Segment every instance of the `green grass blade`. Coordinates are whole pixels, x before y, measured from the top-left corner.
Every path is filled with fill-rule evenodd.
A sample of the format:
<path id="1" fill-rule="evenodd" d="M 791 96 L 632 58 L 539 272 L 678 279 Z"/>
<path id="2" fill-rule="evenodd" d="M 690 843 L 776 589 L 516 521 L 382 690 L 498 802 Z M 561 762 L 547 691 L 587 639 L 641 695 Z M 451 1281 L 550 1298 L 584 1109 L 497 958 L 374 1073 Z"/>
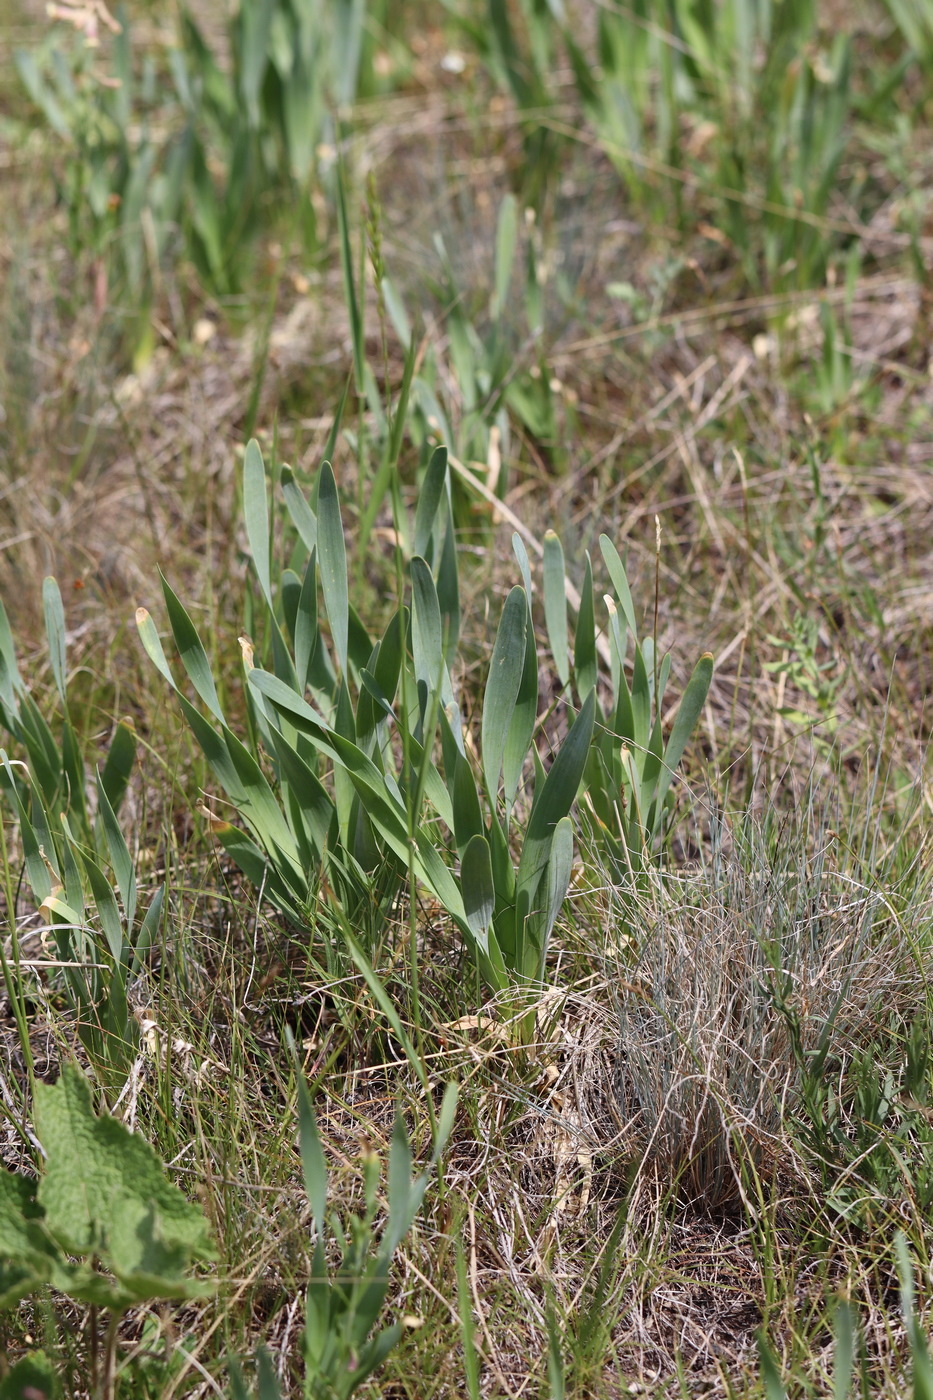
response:
<path id="1" fill-rule="evenodd" d="M 346 548 L 336 483 L 330 463 L 326 460 L 321 467 L 318 491 L 318 527 L 319 561 L 323 595 L 335 651 L 342 674 L 346 674 L 348 654 L 349 608 Z"/>
<path id="2" fill-rule="evenodd" d="M 455 1231 L 456 1251 L 456 1268 L 458 1299 L 458 1310 L 463 1351 L 463 1360 L 468 1400 L 481 1400 L 480 1377 L 480 1360 L 475 1341 L 475 1326 L 473 1316 L 473 1303 L 468 1280 L 465 1254 L 462 1239 L 462 1229 L 458 1227 Z"/>
<path id="3" fill-rule="evenodd" d="M 298 1097 L 299 1143 L 304 1184 L 316 1232 L 322 1232 L 326 1221 L 328 1175 L 314 1111 L 306 1080 L 298 1065 L 296 1055 L 296 1066 Z"/>
<path id="4" fill-rule="evenodd" d="M 426 1093 L 430 1092 L 428 1079 L 424 1064 L 402 1023 L 395 1006 L 353 935 L 347 930 L 345 935 L 349 951 L 353 960 L 364 979 L 374 999 L 385 1017 Z"/>
<path id="5" fill-rule="evenodd" d="M 856 1338 L 855 1323 L 852 1308 L 846 1301 L 840 1301 L 836 1308 L 833 1389 L 833 1400 L 847 1400 L 850 1394 L 856 1359 Z"/>
<path id="6" fill-rule="evenodd" d="M 354 361 L 355 385 L 358 394 L 363 395 L 365 382 L 365 353 L 362 309 L 358 298 L 353 258 L 350 243 L 343 165 L 339 160 L 336 167 L 337 212 L 341 263 L 343 274 L 345 298 L 349 316 Z"/>
<path id="7" fill-rule="evenodd" d="M 762 1332 L 759 1336 L 759 1353 L 766 1400 L 787 1400 L 787 1394 L 776 1362 Z"/>

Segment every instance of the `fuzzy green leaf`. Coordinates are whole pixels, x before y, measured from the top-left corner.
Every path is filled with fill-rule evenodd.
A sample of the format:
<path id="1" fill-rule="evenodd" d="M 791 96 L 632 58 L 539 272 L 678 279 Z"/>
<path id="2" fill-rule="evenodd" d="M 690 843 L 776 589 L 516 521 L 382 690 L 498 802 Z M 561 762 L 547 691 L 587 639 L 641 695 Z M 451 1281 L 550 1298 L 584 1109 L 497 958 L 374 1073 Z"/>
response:
<path id="1" fill-rule="evenodd" d="M 193 1258 L 214 1258 L 207 1220 L 165 1177 L 161 1163 L 147 1143 L 114 1118 L 94 1115 L 89 1084 L 78 1070 L 68 1065 L 55 1085 L 36 1084 L 35 1118 L 38 1135 L 47 1154 L 47 1167 L 38 1190 L 38 1201 L 46 1213 L 47 1229 L 69 1254 L 95 1254 L 108 1265 L 133 1297 L 184 1297 L 204 1290 L 193 1287 L 183 1274 Z"/>

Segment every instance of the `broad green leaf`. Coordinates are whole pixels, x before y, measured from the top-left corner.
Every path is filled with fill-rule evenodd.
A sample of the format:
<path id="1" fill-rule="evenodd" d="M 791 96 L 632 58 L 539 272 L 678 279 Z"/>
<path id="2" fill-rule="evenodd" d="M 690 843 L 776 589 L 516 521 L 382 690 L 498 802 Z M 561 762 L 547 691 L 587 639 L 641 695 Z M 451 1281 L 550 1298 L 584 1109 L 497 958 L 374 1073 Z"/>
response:
<path id="1" fill-rule="evenodd" d="M 634 604 L 623 564 L 616 548 L 608 536 L 602 534 L 599 541 L 602 554 L 620 607 L 633 640 L 638 641 L 638 631 L 636 623 Z"/>
<path id="2" fill-rule="evenodd" d="M 46 1226 L 54 1238 L 72 1255 L 94 1254 L 115 1273 L 130 1299 L 185 1297 L 204 1292 L 205 1285 L 193 1284 L 184 1274 L 193 1259 L 214 1258 L 207 1221 L 199 1207 L 192 1204 L 165 1178 L 161 1163 L 147 1143 L 115 1119 L 93 1114 L 90 1086 L 78 1070 L 66 1065 L 56 1085 L 35 1084 L 35 1120 L 37 1133 L 47 1156 L 46 1170 L 38 1189 L 38 1201 L 46 1213 Z"/>
<path id="3" fill-rule="evenodd" d="M 530 614 L 527 620 L 525 643 L 525 653 L 522 677 L 508 730 L 503 756 L 503 796 L 507 814 L 510 813 L 531 747 L 537 717 L 539 681 L 536 644 Z"/>
<path id="4" fill-rule="evenodd" d="M 787 1393 L 783 1384 L 778 1366 L 762 1332 L 758 1339 L 760 1360 L 766 1400 L 788 1400 Z"/>
<path id="5" fill-rule="evenodd" d="M 455 1123 L 457 1105 L 459 1094 L 459 1089 L 456 1082 L 447 1082 L 444 1092 L 440 1109 L 437 1116 L 437 1126 L 432 1154 L 432 1163 L 436 1165 L 446 1147 Z"/>
<path id="6" fill-rule="evenodd" d="M 449 830 L 453 829 L 454 822 L 453 805 L 447 788 L 436 766 L 422 745 L 412 735 L 410 743 L 412 766 L 423 794 Z"/>
<path id="7" fill-rule="evenodd" d="M 632 677 L 631 695 L 633 718 L 633 742 L 638 755 L 638 763 L 640 768 L 649 738 L 651 718 L 651 701 L 652 679 L 641 644 L 635 647 Z"/>
<path id="8" fill-rule="evenodd" d="M 7 614 L 1 599 L 0 601 L 0 656 L 4 664 L 10 697 L 21 694 L 24 688 L 18 666 L 15 646 Z M 15 701 L 9 706 L 11 710 L 15 708 Z M 9 703 L 5 697 L 5 703 Z"/>
<path id="9" fill-rule="evenodd" d="M 108 853 L 123 903 L 128 929 L 132 930 L 136 907 L 136 881 L 134 864 L 104 787 L 99 771 L 96 779 L 98 795 L 98 811 L 103 826 Z"/>
<path id="10" fill-rule="evenodd" d="M 182 709 L 215 775 L 254 833 L 269 853 L 279 852 L 284 865 L 290 867 L 292 877 L 300 876 L 301 865 L 295 841 L 268 781 L 256 761 L 235 736 L 226 728 L 221 736 L 190 702 L 180 695 Z M 294 696 L 294 692 L 276 677 L 277 684 Z M 250 673 L 250 682 L 256 674 L 255 670 Z"/>
<path id="11" fill-rule="evenodd" d="M 41 902 L 48 898 L 53 888 L 53 880 L 40 848 L 44 848 L 44 842 L 38 838 L 20 795 L 20 789 L 15 779 L 10 761 L 5 751 L 0 748 L 0 758 L 4 771 L 4 785 L 17 811 L 27 876 L 36 899 Z"/>
<path id="12" fill-rule="evenodd" d="M 49 576 L 43 580 L 43 604 L 50 662 L 54 681 L 63 704 L 67 706 L 66 681 L 66 651 L 64 611 L 59 587 L 55 577 Z"/>
<path id="13" fill-rule="evenodd" d="M 433 575 L 426 561 L 417 555 L 411 560 L 410 569 L 412 584 L 412 650 L 416 680 L 425 687 L 424 699 L 439 688 L 444 667 L 440 612 Z"/>
<path id="14" fill-rule="evenodd" d="M 67 810 L 80 825 L 83 832 L 87 826 L 87 801 L 85 789 L 86 777 L 80 743 L 70 722 L 66 719 L 63 724 L 61 746 L 62 768 L 65 777 L 67 789 Z"/>
<path id="15" fill-rule="evenodd" d="M 461 620 L 461 614 L 455 528 L 452 510 L 448 501 L 446 529 L 437 576 L 437 591 L 445 632 L 445 655 L 449 667 L 457 656 Z"/>
<path id="16" fill-rule="evenodd" d="M 711 683 L 713 671 L 713 656 L 707 652 L 698 661 L 682 697 L 664 754 L 664 764 L 660 777 L 655 801 L 656 809 L 659 812 L 689 740 L 705 704 Z"/>
<path id="17" fill-rule="evenodd" d="M 467 844 L 461 860 L 461 884 L 464 907 L 468 924 L 475 939 L 485 953 L 488 948 L 488 932 L 493 916 L 495 905 L 495 893 L 489 844 L 486 836 L 479 834 L 472 837 Z"/>
<path id="18" fill-rule="evenodd" d="M 258 132 L 261 122 L 260 95 L 267 66 L 271 26 L 276 9 L 275 0 L 251 0 L 239 9 L 240 42 L 239 62 L 240 90 L 251 129 Z"/>
<path id="19" fill-rule="evenodd" d="M 472 838 L 485 832 L 475 778 L 470 763 L 461 753 L 455 751 L 451 798 L 453 814 L 453 827 L 456 844 L 462 858 L 466 846 Z"/>
<path id="20" fill-rule="evenodd" d="M 569 889 L 573 863 L 573 828 L 571 820 L 568 816 L 561 819 L 555 827 L 547 868 L 545 914 L 537 967 L 529 970 L 529 974 L 539 979 L 543 976 L 546 954 L 553 929 Z"/>
<path id="21" fill-rule="evenodd" d="M 361 693 L 357 711 L 357 731 L 360 744 L 363 748 L 378 720 L 385 717 L 397 721 L 393 708 L 401 670 L 405 616 L 404 609 L 399 609 L 388 624 L 381 640 L 374 652 L 374 668 L 370 674 L 365 667 L 360 674 L 361 684 L 373 703 L 367 707 L 364 701 L 364 693 Z"/>
<path id="22" fill-rule="evenodd" d="M 590 558 L 587 553 L 584 578 L 574 637 L 574 670 L 578 698 L 582 701 L 596 685 L 597 677 L 595 620 L 592 569 Z"/>
<path id="23" fill-rule="evenodd" d="M 116 727 L 100 779 L 104 791 L 115 814 L 119 812 L 130 780 L 135 762 L 137 746 L 135 731 L 130 721 L 121 721 Z"/>
<path id="24" fill-rule="evenodd" d="M 513 532 L 511 539 L 512 547 L 521 572 L 530 614 L 533 589 L 531 570 L 527 552 L 524 542 L 518 532 Z"/>
<path id="25" fill-rule="evenodd" d="M 319 640 L 317 609 L 317 564 L 316 549 L 312 549 L 302 583 L 295 624 L 295 666 L 298 683 L 302 696 L 308 685 L 314 656 Z"/>
<path id="26" fill-rule="evenodd" d="M 124 927 L 112 888 L 100 867 L 83 849 L 80 853 L 88 877 L 101 925 L 109 948 L 115 963 L 121 964 L 125 947 Z"/>
<path id="27" fill-rule="evenodd" d="M 34 1351 L 28 1353 L 17 1362 L 0 1383 L 0 1400 L 43 1400 L 58 1400 L 61 1395 L 61 1387 L 52 1362 L 43 1352 Z"/>
<path id="28" fill-rule="evenodd" d="M 270 521 L 265 467 L 258 442 L 251 438 L 246 448 L 243 469 L 243 508 L 248 540 L 258 581 L 269 610 L 274 613 L 270 568 Z"/>
<path id="29" fill-rule="evenodd" d="M 543 549 L 543 586 L 545 621 L 549 643 L 561 684 L 566 685 L 570 675 L 568 640 L 566 587 L 564 556 L 560 540 L 554 532 L 550 530 L 545 533 Z"/>
<path id="30" fill-rule="evenodd" d="M 156 892 L 144 917 L 134 944 L 133 954 L 130 971 L 134 977 L 140 972 L 150 949 L 155 941 L 161 920 L 165 891 L 164 883 Z"/>
<path id="31" fill-rule="evenodd" d="M 445 487 L 448 470 L 448 456 L 446 447 L 440 446 L 434 450 L 420 488 L 415 519 L 413 549 L 414 555 L 428 558 L 437 514 L 445 494 Z"/>
<path id="32" fill-rule="evenodd" d="M 345 676 L 347 669 L 348 649 L 349 610 L 346 549 L 336 483 L 330 463 L 326 461 L 321 466 L 318 493 L 318 530 L 319 562 L 323 595 L 335 651 L 341 672 Z"/>
<path id="33" fill-rule="evenodd" d="M 19 1300 L 49 1281 L 57 1266 L 64 1261 L 59 1250 L 44 1229 L 41 1209 L 35 1201 L 36 1182 L 0 1166 L 0 1309 L 15 1307 Z"/>
<path id="34" fill-rule="evenodd" d="M 175 690 L 177 687 L 166 658 L 163 647 L 153 620 L 147 609 L 141 607 L 136 610 L 135 618 L 138 632 L 145 651 L 160 673 Z"/>
<path id="35" fill-rule="evenodd" d="M 593 734 L 596 698 L 592 689 L 562 744 L 540 792 L 535 799 L 520 858 L 517 882 L 517 891 L 528 890 L 533 896 L 542 870 L 548 859 L 555 829 L 560 821 L 569 814 L 581 782 Z"/>
<path id="36" fill-rule="evenodd" d="M 306 549 L 311 553 L 317 549 L 317 520 L 298 484 L 290 467 L 283 466 L 281 470 L 281 481 L 283 494 L 290 517 Z"/>
<path id="37" fill-rule="evenodd" d="M 507 302 L 517 242 L 518 226 L 518 206 L 514 195 L 508 193 L 501 202 L 497 221 L 495 263 L 495 284 L 493 304 L 490 310 L 491 319 L 496 322 L 501 317 Z"/>
<path id="38" fill-rule="evenodd" d="M 482 712 L 481 737 L 484 778 L 490 802 L 495 805 L 507 738 L 525 667 L 528 606 L 524 590 L 518 584 L 510 591 L 504 606 L 489 668 Z"/>
<path id="39" fill-rule="evenodd" d="M 220 722 L 225 723 L 208 658 L 195 628 L 188 614 L 164 577 L 160 574 L 170 624 L 175 642 L 185 669 L 198 695 Z"/>

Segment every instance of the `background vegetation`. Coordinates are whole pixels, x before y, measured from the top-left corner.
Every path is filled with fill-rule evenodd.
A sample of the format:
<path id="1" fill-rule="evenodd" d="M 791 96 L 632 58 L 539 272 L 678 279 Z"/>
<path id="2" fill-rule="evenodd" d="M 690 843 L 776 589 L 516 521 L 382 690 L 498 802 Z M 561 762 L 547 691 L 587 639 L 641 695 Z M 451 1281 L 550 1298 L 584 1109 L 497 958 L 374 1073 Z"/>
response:
<path id="1" fill-rule="evenodd" d="M 0 8 L 0 674 L 2 963 L 0 1089 L 0 1397 L 280 1397 L 933 1395 L 927 1340 L 933 1310 L 933 920 L 928 743 L 933 637 L 930 142 L 933 12 L 923 0 L 814 5 L 802 0 L 444 0 L 240 0 L 239 7 L 5 3 Z"/>

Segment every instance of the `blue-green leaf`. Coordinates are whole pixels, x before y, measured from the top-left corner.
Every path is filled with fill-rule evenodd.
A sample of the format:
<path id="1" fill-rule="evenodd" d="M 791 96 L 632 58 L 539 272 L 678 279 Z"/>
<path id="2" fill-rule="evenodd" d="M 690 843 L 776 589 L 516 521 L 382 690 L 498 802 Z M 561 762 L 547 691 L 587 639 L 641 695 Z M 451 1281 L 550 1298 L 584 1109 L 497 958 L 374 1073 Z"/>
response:
<path id="1" fill-rule="evenodd" d="M 160 575 L 170 624 L 175 642 L 185 669 L 198 695 L 220 722 L 225 723 L 208 658 L 195 628 L 188 614 L 164 577 Z"/>
<path id="2" fill-rule="evenodd" d="M 43 603 L 50 661 L 53 677 L 63 705 L 67 705 L 66 686 L 66 652 L 64 611 L 59 587 L 55 577 L 47 576 L 43 583 Z"/>
<path id="3" fill-rule="evenodd" d="M 478 834 L 469 839 L 461 860 L 461 887 L 466 918 L 473 936 L 484 952 L 488 950 L 488 933 L 495 907 L 495 892 L 489 843 L 484 835 Z"/>
<path id="4" fill-rule="evenodd" d="M 549 642 L 561 685 L 566 685 L 570 671 L 569 662 L 565 562 L 561 542 L 555 533 L 549 529 L 544 536 L 543 570 L 544 584 L 543 588 L 545 621 Z"/>
<path id="5" fill-rule="evenodd" d="M 504 606 L 494 647 L 485 691 L 481 727 L 481 737 L 484 778 L 491 803 L 496 802 L 506 743 L 525 668 L 528 609 L 526 594 L 517 584 L 510 592 Z"/>
<path id="6" fill-rule="evenodd" d="M 266 473 L 261 451 L 256 439 L 250 439 L 245 452 L 243 471 L 243 507 L 248 539 L 259 584 L 270 611 L 274 612 L 271 587 L 270 556 L 270 528 Z"/>
<path id="7" fill-rule="evenodd" d="M 349 609 L 346 549 L 336 483 L 330 463 L 325 461 L 321 468 L 318 492 L 318 531 L 319 561 L 324 601 L 333 640 L 335 653 L 342 673 L 346 674 L 348 653 Z"/>

